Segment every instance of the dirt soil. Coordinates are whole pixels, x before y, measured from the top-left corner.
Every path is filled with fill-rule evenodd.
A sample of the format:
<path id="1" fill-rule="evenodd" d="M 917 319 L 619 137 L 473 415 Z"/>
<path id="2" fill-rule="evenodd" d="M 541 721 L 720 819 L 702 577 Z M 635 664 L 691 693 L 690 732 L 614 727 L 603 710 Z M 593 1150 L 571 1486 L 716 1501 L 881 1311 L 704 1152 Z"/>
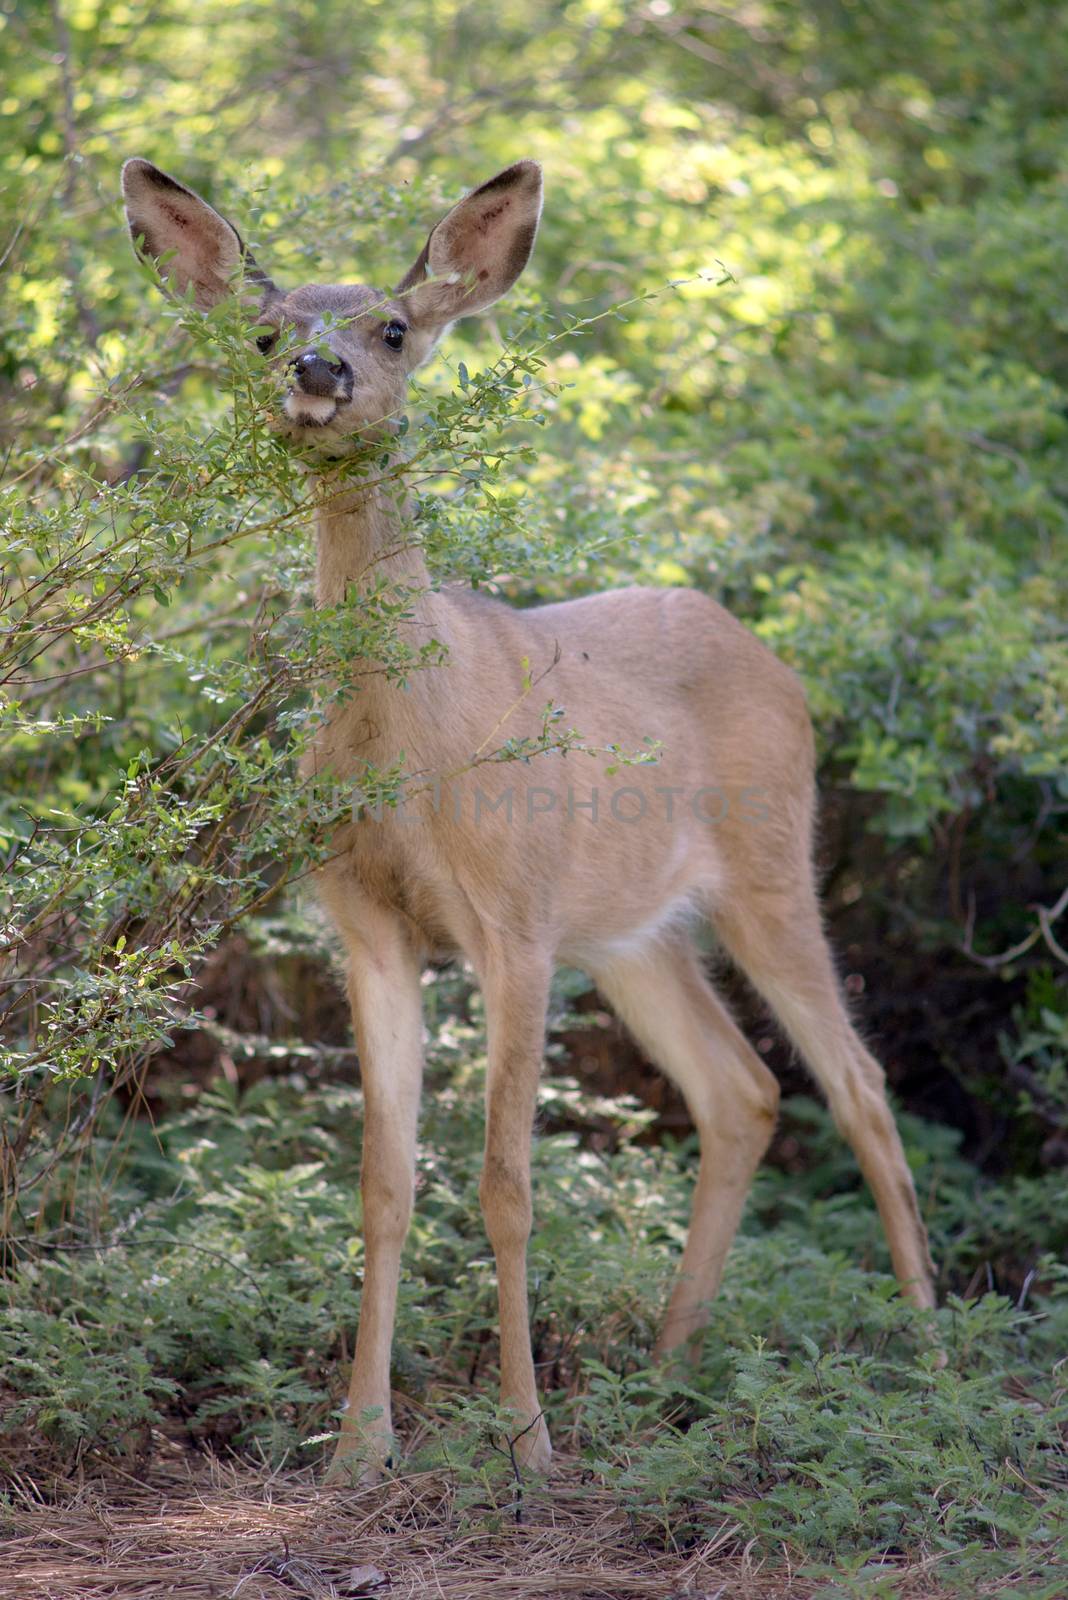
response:
<path id="1" fill-rule="evenodd" d="M 375 1489 L 323 1491 L 307 1472 L 267 1471 L 200 1458 L 146 1471 L 143 1479 L 113 1469 L 75 1484 L 41 1485 L 21 1475 L 0 1510 L 0 1600 L 271 1600 L 397 1600 L 415 1596 L 451 1600 L 711 1600 L 813 1600 L 834 1595 L 834 1583 L 808 1580 L 788 1565 L 766 1565 L 745 1552 L 730 1524 L 698 1548 L 672 1552 L 645 1544 L 609 1492 L 591 1489 L 581 1463 L 560 1461 L 546 1490 L 525 1493 L 521 1510 L 457 1505 L 454 1489 L 438 1475 L 401 1477 Z M 931 1567 L 902 1568 L 890 1561 L 880 1570 L 899 1598 L 934 1600 L 940 1589 Z"/>

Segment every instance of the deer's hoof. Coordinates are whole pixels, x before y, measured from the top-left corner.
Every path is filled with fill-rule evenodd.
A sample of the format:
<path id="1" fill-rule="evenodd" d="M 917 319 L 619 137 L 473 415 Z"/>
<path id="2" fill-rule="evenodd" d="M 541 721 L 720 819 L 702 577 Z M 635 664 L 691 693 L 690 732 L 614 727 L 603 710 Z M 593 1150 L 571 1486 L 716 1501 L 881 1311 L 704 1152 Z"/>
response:
<path id="1" fill-rule="evenodd" d="M 529 1431 L 516 1441 L 514 1448 L 516 1459 L 525 1470 L 536 1476 L 544 1476 L 548 1474 L 552 1458 L 552 1449 L 547 1427 L 543 1418 L 539 1417 L 536 1423 Z"/>
<path id="2" fill-rule="evenodd" d="M 381 1481 L 384 1471 L 393 1467 L 393 1456 L 387 1453 L 373 1453 L 368 1447 L 368 1442 L 346 1439 L 343 1435 L 337 1446 L 333 1457 L 323 1477 L 324 1488 L 372 1488 Z"/>

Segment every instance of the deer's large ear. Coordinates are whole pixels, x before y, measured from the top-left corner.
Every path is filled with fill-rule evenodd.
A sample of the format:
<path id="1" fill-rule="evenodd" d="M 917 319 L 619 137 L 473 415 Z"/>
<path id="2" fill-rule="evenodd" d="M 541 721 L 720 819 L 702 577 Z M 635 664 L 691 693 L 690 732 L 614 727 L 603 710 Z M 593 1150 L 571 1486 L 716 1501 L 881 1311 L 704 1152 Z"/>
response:
<path id="1" fill-rule="evenodd" d="M 144 159 L 134 158 L 123 164 L 122 185 L 126 215 L 132 240 L 139 253 L 157 260 L 169 252 L 175 253 L 160 267 L 183 296 L 192 284 L 196 306 L 207 310 L 232 292 L 232 277 L 244 261 L 248 277 L 266 291 L 273 287 L 269 278 L 259 270 L 234 227 L 197 194 Z"/>
<path id="2" fill-rule="evenodd" d="M 530 258 L 537 230 L 542 200 L 542 180 L 540 164 L 526 159 L 512 165 L 466 196 L 432 229 L 422 253 L 398 286 L 415 321 L 438 327 L 464 315 L 482 311 L 502 296 L 515 282 Z"/>

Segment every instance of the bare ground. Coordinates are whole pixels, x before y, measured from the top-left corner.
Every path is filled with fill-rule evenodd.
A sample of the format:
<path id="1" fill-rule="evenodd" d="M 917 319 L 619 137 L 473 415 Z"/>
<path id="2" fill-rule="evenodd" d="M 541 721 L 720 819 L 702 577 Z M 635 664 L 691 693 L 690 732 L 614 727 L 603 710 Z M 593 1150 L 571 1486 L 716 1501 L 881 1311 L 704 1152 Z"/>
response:
<path id="1" fill-rule="evenodd" d="M 40 1485 L 22 1474 L 10 1483 L 6 1506 L 0 1505 L 0 1600 L 237 1600 L 397 1600 L 415 1596 L 451 1600 L 699 1600 L 807 1600 L 832 1593 L 834 1585 L 798 1574 L 787 1559 L 766 1564 L 744 1549 L 730 1523 L 699 1547 L 676 1552 L 644 1542 L 609 1492 L 591 1487 L 580 1463 L 560 1461 L 546 1490 L 525 1493 L 521 1508 L 459 1507 L 452 1486 L 439 1475 L 400 1477 L 376 1489 L 323 1491 L 308 1472 L 274 1472 L 199 1458 L 152 1469 L 143 1479 L 113 1469 L 77 1483 Z M 880 1570 L 897 1596 L 932 1600 L 941 1592 L 933 1565 L 901 1566 L 889 1560 Z"/>

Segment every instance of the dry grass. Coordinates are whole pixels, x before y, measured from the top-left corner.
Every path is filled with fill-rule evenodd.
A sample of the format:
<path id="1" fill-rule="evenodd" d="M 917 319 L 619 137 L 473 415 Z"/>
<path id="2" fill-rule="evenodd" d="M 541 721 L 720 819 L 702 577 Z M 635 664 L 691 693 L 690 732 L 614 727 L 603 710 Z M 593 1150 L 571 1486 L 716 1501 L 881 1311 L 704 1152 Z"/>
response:
<path id="1" fill-rule="evenodd" d="M 808 1600 L 821 1587 L 792 1573 L 788 1563 L 771 1567 L 743 1551 L 730 1524 L 698 1549 L 674 1552 L 646 1545 L 608 1492 L 590 1488 L 578 1463 L 559 1463 L 547 1491 L 526 1494 L 520 1515 L 457 1505 L 452 1487 L 439 1475 L 408 1476 L 371 1490 L 322 1491 L 307 1472 L 268 1472 L 201 1459 L 155 1469 L 144 1481 L 116 1472 L 44 1490 L 24 1477 L 15 1483 L 0 1522 L 0 1600 L 238 1600 L 395 1600 L 424 1595 L 445 1600 L 708 1600 Z M 899 1595 L 929 1600 L 939 1592 L 930 1567 L 899 1570 Z"/>

